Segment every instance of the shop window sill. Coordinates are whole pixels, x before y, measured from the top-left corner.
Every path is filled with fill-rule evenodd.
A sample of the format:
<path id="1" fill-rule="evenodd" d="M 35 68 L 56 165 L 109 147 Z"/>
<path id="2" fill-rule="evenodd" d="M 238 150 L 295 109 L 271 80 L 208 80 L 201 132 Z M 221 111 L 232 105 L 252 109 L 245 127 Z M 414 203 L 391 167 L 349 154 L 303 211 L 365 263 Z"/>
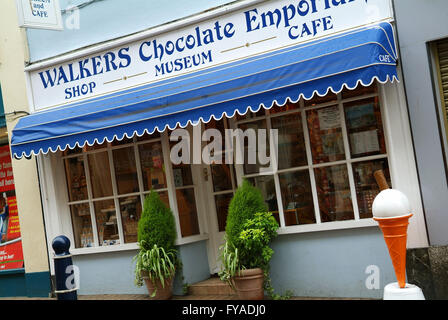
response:
<path id="1" fill-rule="evenodd" d="M 311 232 L 326 231 L 347 229 L 356 228 L 367 227 L 371 227 L 378 226 L 378 223 L 371 218 L 355 220 L 324 222 L 319 224 L 315 224 L 299 225 L 283 227 L 278 229 L 278 234 L 291 234 Z"/>
<path id="2" fill-rule="evenodd" d="M 90 254 L 106 253 L 111 252 L 116 252 L 134 250 L 139 250 L 137 243 L 129 243 L 131 244 L 115 245 L 106 246 L 83 248 L 74 248 L 70 249 L 71 254 L 74 256 Z M 197 235 L 184 238 L 180 239 L 177 239 L 175 244 L 179 246 L 209 239 L 208 234 L 203 234 L 201 235 Z"/>

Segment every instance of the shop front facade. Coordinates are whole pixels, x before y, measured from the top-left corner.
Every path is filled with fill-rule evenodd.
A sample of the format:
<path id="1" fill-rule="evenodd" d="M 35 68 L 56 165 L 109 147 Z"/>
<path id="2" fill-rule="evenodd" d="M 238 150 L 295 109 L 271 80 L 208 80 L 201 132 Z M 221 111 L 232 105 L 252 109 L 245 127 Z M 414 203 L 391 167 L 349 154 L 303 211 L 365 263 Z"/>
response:
<path id="1" fill-rule="evenodd" d="M 37 155 L 48 241 L 62 233 L 71 239 L 74 264 L 80 269 L 80 294 L 145 293 L 145 289 L 134 287 L 132 258 L 137 252 L 137 227 L 145 196 L 152 190 L 157 192 L 175 216 L 178 246 L 183 266 L 176 279 L 175 292 L 181 294 L 183 285 L 203 281 L 219 271 L 219 247 L 223 241 L 228 203 L 244 178 L 260 189 L 268 207 L 279 223 L 279 236 L 273 243 L 274 254 L 271 264 L 272 284 L 277 291 L 293 290 L 295 296 L 336 297 L 381 297 L 383 285 L 394 281 L 394 273 L 381 232 L 372 218 L 371 207 L 378 190 L 372 172 L 383 169 L 390 185 L 407 194 L 415 211 L 409 229 L 409 247 L 427 246 L 425 226 L 406 105 L 397 53 L 393 11 L 390 1 L 377 0 L 367 4 L 362 1 L 242 1 L 152 30 L 30 65 L 26 69 L 32 101 L 31 115 L 23 118 L 14 129 L 12 149 L 16 158 Z M 233 142 L 234 136 L 251 131 L 264 132 L 269 146 L 269 163 L 249 159 L 254 147 L 248 133 L 240 149 Z M 213 148 L 213 161 L 204 161 L 203 154 L 210 150 L 210 131 L 223 138 L 219 148 Z M 172 161 L 180 148 L 184 162 Z M 277 133 L 277 144 L 272 144 L 272 131 Z M 245 155 L 240 162 L 236 160 L 239 150 Z M 379 280 L 372 285 L 371 276 Z"/>

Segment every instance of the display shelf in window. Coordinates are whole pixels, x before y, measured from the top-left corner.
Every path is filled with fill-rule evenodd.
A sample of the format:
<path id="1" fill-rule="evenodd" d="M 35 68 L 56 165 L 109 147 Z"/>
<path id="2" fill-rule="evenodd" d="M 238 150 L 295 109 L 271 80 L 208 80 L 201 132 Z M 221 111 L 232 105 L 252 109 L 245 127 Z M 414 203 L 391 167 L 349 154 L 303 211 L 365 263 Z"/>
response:
<path id="1" fill-rule="evenodd" d="M 86 179 L 84 167 L 84 163 L 82 157 L 76 157 L 72 158 L 65 159 L 65 167 L 69 197 L 70 202 L 85 200 L 88 198 L 87 184 Z"/>
<path id="2" fill-rule="evenodd" d="M 94 246 L 94 240 L 91 222 L 90 209 L 89 203 L 84 203 L 80 204 L 72 205 L 70 207 L 72 223 L 76 248 L 83 248 L 90 247 Z"/>

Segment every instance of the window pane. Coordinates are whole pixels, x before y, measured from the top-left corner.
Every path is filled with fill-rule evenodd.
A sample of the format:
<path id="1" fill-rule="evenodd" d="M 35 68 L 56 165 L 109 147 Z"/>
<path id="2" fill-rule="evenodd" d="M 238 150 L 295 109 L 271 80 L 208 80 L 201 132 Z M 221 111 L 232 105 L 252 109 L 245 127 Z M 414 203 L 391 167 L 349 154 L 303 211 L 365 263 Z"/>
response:
<path id="1" fill-rule="evenodd" d="M 84 158 L 80 157 L 65 159 L 65 165 L 66 175 L 69 197 L 69 201 L 73 201 L 86 200 L 88 197 L 87 186 L 83 159 Z"/>
<path id="2" fill-rule="evenodd" d="M 175 187 L 180 187 L 193 185 L 192 175 L 191 170 L 191 166 L 189 165 L 185 165 L 182 164 L 178 165 L 173 165 L 173 175 L 174 179 Z"/>
<path id="3" fill-rule="evenodd" d="M 89 151 L 97 150 L 101 149 L 105 149 L 108 145 L 108 144 L 107 140 L 104 140 L 104 143 L 100 143 L 102 144 L 95 143 L 91 146 L 90 146 L 87 144 L 86 143 L 83 149 L 84 152 Z"/>
<path id="4" fill-rule="evenodd" d="M 385 140 L 382 125 L 380 109 L 378 97 L 366 99 L 348 103 L 344 103 L 345 116 L 347 127 L 347 132 L 349 139 L 351 154 L 353 158 L 386 153 Z"/>
<path id="5" fill-rule="evenodd" d="M 218 226 L 219 232 L 225 231 L 227 215 L 228 213 L 228 207 L 233 196 L 233 192 L 230 192 L 232 193 L 217 195 L 215 197 L 216 211 L 218 223 Z"/>
<path id="6" fill-rule="evenodd" d="M 272 129 L 278 129 L 278 165 L 279 169 L 282 169 L 307 165 L 307 159 L 301 117 L 299 113 L 278 117 L 271 118 Z"/>
<path id="7" fill-rule="evenodd" d="M 251 119 L 257 117 L 265 116 L 265 112 L 266 110 L 262 107 L 261 106 L 257 113 L 256 111 L 255 113 L 250 111 L 250 110 L 244 115 L 242 116 L 237 113 L 235 115 L 237 121 L 248 119 Z"/>
<path id="8" fill-rule="evenodd" d="M 192 187 L 187 189 L 181 189 L 176 190 L 177 201 L 179 214 L 179 220 L 181 229 L 181 233 L 182 237 L 185 237 L 193 235 L 199 234 L 199 229 L 195 199 L 194 190 Z"/>
<path id="9" fill-rule="evenodd" d="M 142 209 L 140 198 L 139 196 L 132 196 L 119 199 L 121 216 L 123 228 L 124 238 L 124 243 L 132 243 L 137 242 L 138 221 L 139 221 L 141 215 Z"/>
<path id="10" fill-rule="evenodd" d="M 304 105 L 305 103 L 305 107 L 314 106 L 325 103 L 336 102 L 337 100 L 337 95 L 333 93 L 330 93 L 326 95 L 322 97 L 321 97 L 315 94 L 314 97 L 310 100 L 305 100 Z"/>
<path id="11" fill-rule="evenodd" d="M 98 232 L 99 245 L 101 246 L 114 245 L 119 244 L 119 240 L 118 227 L 117 221 L 116 212 L 113 200 L 108 200 L 104 201 L 98 201 L 94 202 L 94 207 Z"/>
<path id="12" fill-rule="evenodd" d="M 139 143 L 139 141 L 144 141 L 153 139 L 160 138 L 160 133 L 158 131 L 154 131 L 154 133 L 150 135 L 145 133 L 145 134 L 140 137 L 136 137 L 138 138 L 136 139 Z"/>
<path id="13" fill-rule="evenodd" d="M 118 146 L 122 145 L 129 144 L 133 143 L 133 138 L 130 138 L 130 139 L 125 136 L 122 140 L 114 140 L 111 144 L 111 146 Z"/>
<path id="14" fill-rule="evenodd" d="M 126 148 L 117 149 L 112 151 L 114 164 L 117 187 L 118 194 L 124 194 L 136 192 L 139 192 L 138 178 L 137 173 L 135 158 L 134 147 L 128 147 Z"/>
<path id="15" fill-rule="evenodd" d="M 66 156 L 75 154 L 79 154 L 82 153 L 83 149 L 78 147 L 76 147 L 73 149 L 67 148 L 66 150 L 62 152 L 62 156 Z"/>
<path id="16" fill-rule="evenodd" d="M 376 83 L 370 86 L 366 87 L 365 87 L 361 85 L 357 85 L 359 86 L 353 90 L 345 89 L 342 92 L 342 99 L 346 99 L 351 98 L 358 96 L 370 94 L 377 94 L 378 92 L 378 88 L 376 84 Z"/>
<path id="17" fill-rule="evenodd" d="M 143 181 L 144 190 L 167 188 L 166 182 L 165 167 L 163 162 L 163 158 L 162 147 L 160 143 L 149 143 L 147 144 L 143 144 L 139 146 L 140 158 Z"/>
<path id="18" fill-rule="evenodd" d="M 110 196 L 113 194 L 111 178 L 109 161 L 107 152 L 101 152 L 88 155 L 88 160 L 92 189 L 93 197 L 96 198 Z"/>
<path id="19" fill-rule="evenodd" d="M 338 166 L 333 166 L 315 169 L 316 185 L 318 193 L 319 207 L 320 209 L 321 221 L 324 222 L 346 220 L 354 219 L 354 216 L 348 179 L 347 169 L 346 165 L 340 165 Z"/>
<path id="20" fill-rule="evenodd" d="M 286 226 L 302 224 L 311 224 L 316 222 L 315 217 L 312 193 L 311 190 L 309 174 L 308 170 L 279 174 L 283 205 L 285 224 Z"/>
<path id="21" fill-rule="evenodd" d="M 270 115 L 292 110 L 296 110 L 300 108 L 300 104 L 299 102 L 295 103 L 289 102 L 282 106 L 275 105 L 270 109 L 269 110 Z"/>
<path id="22" fill-rule="evenodd" d="M 358 206 L 360 218 L 372 218 L 372 205 L 375 198 L 380 191 L 373 175 L 374 172 L 382 169 L 390 187 L 391 185 L 387 159 L 378 160 L 356 163 L 352 164 L 355 182 Z"/>
<path id="23" fill-rule="evenodd" d="M 314 110 L 309 110 L 307 113 L 307 119 L 313 158 L 313 163 L 331 162 L 345 159 L 345 155 L 341 125 L 341 116 L 337 106 L 333 106 Z"/>
<path id="24" fill-rule="evenodd" d="M 243 140 L 244 163 L 244 173 L 249 174 L 258 173 L 261 166 L 259 162 L 259 158 L 270 154 L 269 135 L 266 130 L 266 148 L 265 153 L 260 155 L 259 156 L 258 152 L 263 152 L 262 150 L 258 150 L 258 130 L 260 129 L 267 130 L 266 122 L 267 121 L 263 120 L 247 123 L 241 124 L 237 127 L 243 131 L 243 135 L 244 141 Z M 263 167 L 269 167 L 269 163 Z M 235 140 L 234 145 L 238 146 Z"/>
<path id="25" fill-rule="evenodd" d="M 269 211 L 272 212 L 278 223 L 280 224 L 276 194 L 274 178 L 273 176 L 258 176 L 260 177 L 247 178 L 248 181 L 252 183 L 255 187 L 259 188 L 267 205 Z"/>
<path id="26" fill-rule="evenodd" d="M 70 205 L 71 216 L 75 243 L 75 248 L 81 248 L 90 247 L 94 246 L 94 241 L 91 221 L 90 208 L 88 203 L 80 204 Z"/>
<path id="27" fill-rule="evenodd" d="M 232 184 L 231 169 L 229 165 L 223 164 L 218 164 L 216 165 L 210 165 L 213 185 L 214 192 L 224 191 L 228 190 L 232 190 Z"/>

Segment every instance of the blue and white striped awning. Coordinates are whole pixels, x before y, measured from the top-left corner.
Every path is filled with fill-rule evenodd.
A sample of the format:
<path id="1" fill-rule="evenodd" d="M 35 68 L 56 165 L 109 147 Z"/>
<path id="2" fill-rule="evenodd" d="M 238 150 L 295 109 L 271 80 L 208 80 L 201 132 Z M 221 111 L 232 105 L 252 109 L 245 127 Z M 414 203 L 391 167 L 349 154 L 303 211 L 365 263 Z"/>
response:
<path id="1" fill-rule="evenodd" d="M 270 108 L 276 103 L 283 106 L 288 100 L 295 102 L 301 98 L 310 99 L 316 94 L 322 96 L 331 91 L 338 94 L 344 87 L 352 89 L 359 84 L 366 86 L 376 80 L 382 83 L 396 79 L 397 54 L 392 25 L 388 23 L 380 23 L 340 34 L 204 70 L 108 95 L 50 110 L 35 113 L 20 119 L 13 131 L 11 149 L 15 157 L 19 157 L 83 146 L 126 137 L 170 129 L 199 121 L 208 122 L 212 117 L 219 120 L 222 116 L 231 117 L 237 112 L 242 115 L 249 110 L 255 111 L 261 107 Z"/>

